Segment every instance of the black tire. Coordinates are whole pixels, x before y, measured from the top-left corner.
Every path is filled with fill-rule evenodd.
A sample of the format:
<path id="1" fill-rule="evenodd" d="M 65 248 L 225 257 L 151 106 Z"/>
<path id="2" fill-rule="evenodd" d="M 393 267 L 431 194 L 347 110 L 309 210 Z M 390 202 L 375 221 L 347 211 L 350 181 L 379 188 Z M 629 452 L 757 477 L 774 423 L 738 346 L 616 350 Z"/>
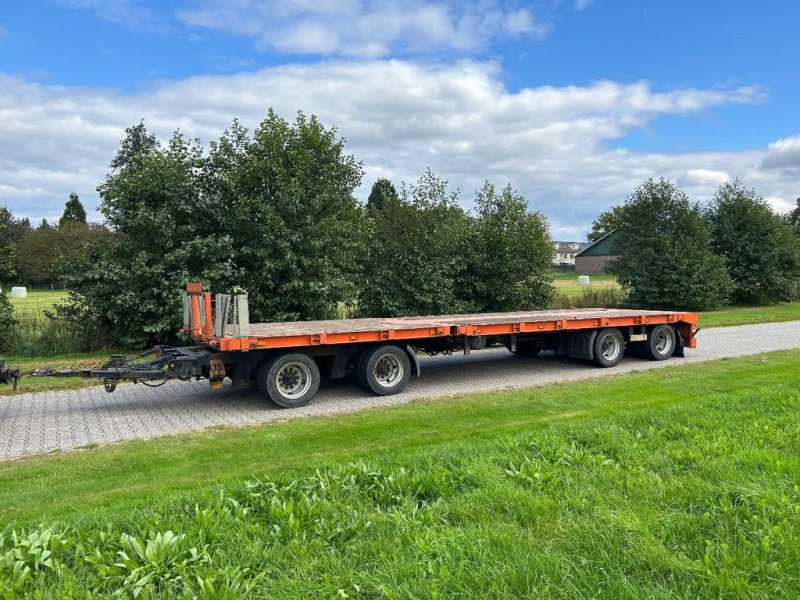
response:
<path id="1" fill-rule="evenodd" d="M 661 361 L 671 357 L 675 350 L 677 338 L 674 329 L 668 325 L 662 325 L 654 326 L 648 334 L 648 339 L 643 345 L 643 353 L 645 357 L 652 360 Z"/>
<path id="2" fill-rule="evenodd" d="M 537 341 L 517 341 L 516 350 L 512 352 L 517 356 L 526 357 L 535 357 L 542 351 L 542 347 Z"/>
<path id="3" fill-rule="evenodd" d="M 394 345 L 383 345 L 365 351 L 357 364 L 358 372 L 357 376 L 361 385 L 367 390 L 377 395 L 390 395 L 398 393 L 404 389 L 411 377 L 411 365 L 410 358 L 404 350 Z"/>
<path id="4" fill-rule="evenodd" d="M 593 349 L 594 361 L 598 366 L 606 368 L 616 366 L 620 361 L 624 355 L 625 345 L 624 338 L 619 329 L 613 328 L 606 328 L 599 331 L 595 339 Z"/>
<path id="5" fill-rule="evenodd" d="M 298 353 L 291 353 L 277 356 L 265 361 L 258 370 L 257 381 L 259 390 L 278 406 L 284 408 L 296 408 L 307 404 L 316 394 L 319 388 L 321 378 L 319 369 L 314 360 L 306 355 Z"/>

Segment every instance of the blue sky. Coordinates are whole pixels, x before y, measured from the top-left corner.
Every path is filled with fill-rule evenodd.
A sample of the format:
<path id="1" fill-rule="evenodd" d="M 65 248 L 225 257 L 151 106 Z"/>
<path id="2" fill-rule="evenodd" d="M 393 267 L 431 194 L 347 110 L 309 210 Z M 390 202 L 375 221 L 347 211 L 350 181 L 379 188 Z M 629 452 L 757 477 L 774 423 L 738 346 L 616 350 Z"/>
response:
<path id="1" fill-rule="evenodd" d="M 379 175 L 412 182 L 428 165 L 461 190 L 466 207 L 482 179 L 511 183 L 550 219 L 554 237 L 581 237 L 596 213 L 621 201 L 646 176 L 670 176 L 701 202 L 722 182 L 738 175 L 783 211 L 800 195 L 800 4 L 792 1 L 549 0 L 538 2 L 359 2 L 285 2 L 190 0 L 169 3 L 140 0 L 41 0 L 0 5 L 0 109 L 7 113 L 0 127 L 0 200 L 17 214 L 37 218 L 57 215 L 69 192 L 78 191 L 90 210 L 98 203 L 95 192 L 125 127 L 142 119 L 163 138 L 176 128 L 212 140 L 236 116 L 253 126 L 271 105 L 289 118 L 297 109 L 319 114 L 324 123 L 337 126 L 367 170 L 364 189 Z"/>

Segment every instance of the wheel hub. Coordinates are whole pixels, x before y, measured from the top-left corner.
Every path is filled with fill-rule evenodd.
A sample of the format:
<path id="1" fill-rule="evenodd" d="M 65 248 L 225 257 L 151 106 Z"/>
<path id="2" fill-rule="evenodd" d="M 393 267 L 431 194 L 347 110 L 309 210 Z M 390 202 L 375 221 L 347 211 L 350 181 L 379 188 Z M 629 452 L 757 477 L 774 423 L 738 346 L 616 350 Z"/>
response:
<path id="1" fill-rule="evenodd" d="M 278 389 L 282 395 L 288 398 L 296 398 L 301 396 L 307 392 L 311 385 L 311 375 L 307 367 L 300 363 L 289 363 L 280 369 L 276 377 L 276 382 Z"/>
<path id="2" fill-rule="evenodd" d="M 656 351 L 660 354 L 665 354 L 669 349 L 671 345 L 669 337 L 665 332 L 659 332 L 655 339 L 655 345 Z"/>
<path id="3" fill-rule="evenodd" d="M 374 369 L 374 376 L 378 384 L 384 387 L 392 387 L 398 384 L 402 380 L 404 373 L 404 368 L 400 359 L 394 355 L 388 354 L 379 359 L 376 363 Z"/>

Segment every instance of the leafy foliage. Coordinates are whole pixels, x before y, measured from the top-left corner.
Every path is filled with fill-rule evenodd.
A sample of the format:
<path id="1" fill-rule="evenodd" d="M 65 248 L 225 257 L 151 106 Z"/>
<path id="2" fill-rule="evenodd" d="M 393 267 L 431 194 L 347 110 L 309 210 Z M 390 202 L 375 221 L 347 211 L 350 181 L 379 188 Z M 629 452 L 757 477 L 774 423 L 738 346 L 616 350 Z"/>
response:
<path id="1" fill-rule="evenodd" d="M 16 259 L 16 246 L 14 238 L 12 234 L 14 227 L 14 219 L 12 213 L 4 206 L 0 206 L 0 285 L 4 285 L 13 281 L 16 273 L 15 263 Z"/>
<path id="2" fill-rule="evenodd" d="M 474 301 L 468 297 L 467 288 L 472 220 L 459 205 L 457 192 L 447 193 L 447 183 L 428 170 L 411 189 L 403 189 L 398 202 L 386 204 L 382 209 L 371 211 L 374 228 L 367 257 L 362 290 L 358 305 L 360 313 L 366 316 L 393 316 L 443 314 L 468 311 L 474 307 Z"/>
<path id="3" fill-rule="evenodd" d="M 710 233 L 698 206 L 690 202 L 687 196 L 670 182 L 664 179 L 657 181 L 650 179 L 638 187 L 620 210 L 620 235 L 615 244 L 619 257 L 612 262 L 610 267 L 625 291 L 630 305 L 643 308 L 684 309 L 700 310 L 718 306 L 727 300 L 732 286 L 723 258 L 712 253 Z"/>
<path id="4" fill-rule="evenodd" d="M 735 303 L 762 304 L 795 299 L 800 295 L 800 242 L 782 218 L 775 214 L 767 203 L 753 190 L 747 190 L 739 180 L 723 185 L 716 193 L 710 207 L 705 211 L 704 215 L 711 229 L 713 250 L 725 259 L 733 284 L 731 298 Z"/>
<path id="5" fill-rule="evenodd" d="M 608 210 L 603 212 L 593 221 L 591 230 L 587 236 L 588 242 L 595 242 L 604 236 L 622 225 L 623 210 L 623 206 L 615 206 Z"/>
<path id="6" fill-rule="evenodd" d="M 474 287 L 473 294 L 479 311 L 506 311 L 543 309 L 549 307 L 553 297 L 551 266 L 553 252 L 546 220 L 541 213 L 528 211 L 528 202 L 508 185 L 499 194 L 491 183 L 486 182 L 475 198 L 476 216 L 474 231 L 470 240 L 474 250 L 469 276 Z"/>
<path id="7" fill-rule="evenodd" d="M 17 261 L 19 277 L 27 286 L 37 287 L 53 281 L 55 274 L 55 265 L 62 256 L 61 239 L 59 231 L 44 219 L 41 224 L 26 235 L 19 244 L 18 257 Z"/>
<path id="8" fill-rule="evenodd" d="M 69 198 L 65 205 L 65 208 L 59 221 L 59 228 L 69 224 L 86 224 L 87 220 L 86 212 L 77 194 L 73 192 L 74 193 L 70 193 Z"/>
<path id="9" fill-rule="evenodd" d="M 552 297 L 550 268 L 552 252 L 546 220 L 540 213 L 529 213 L 526 200 L 508 186 L 498 193 L 488 181 L 476 197 L 476 213 L 473 217 L 459 206 L 458 192 L 447 192 L 447 182 L 428 170 L 413 187 L 403 189 L 400 197 L 381 203 L 373 202 L 369 213 L 374 224 L 359 307 L 361 314 L 372 316 L 391 316 L 458 313 L 471 311 L 520 310 L 547 307 Z M 387 184 L 376 184 L 372 191 L 377 195 Z"/>
<path id="10" fill-rule="evenodd" d="M 390 180 L 383 178 L 379 178 L 372 186 L 367 202 L 367 208 L 370 209 L 382 210 L 388 203 L 397 203 L 399 199 L 396 189 Z"/>
<path id="11" fill-rule="evenodd" d="M 8 352 L 11 347 L 16 330 L 16 321 L 13 308 L 4 290 L 0 290 L 0 352 Z"/>
<path id="12" fill-rule="evenodd" d="M 198 193 L 201 152 L 197 144 L 188 143 L 180 134 L 175 134 L 166 148 L 141 143 L 144 129 L 140 126 L 128 130 L 128 136 L 112 164 L 118 165 L 99 188 L 102 203 L 100 208 L 114 234 L 112 239 L 92 244 L 68 274 L 70 301 L 59 314 L 91 327 L 114 332 L 123 344 L 137 345 L 171 336 L 180 326 L 180 297 L 178 292 L 189 277 L 221 276 L 230 262 L 231 242 L 227 237 L 217 235 L 214 226 L 214 209 Z M 137 148 L 143 153 L 133 154 Z"/>
<path id="13" fill-rule="evenodd" d="M 199 280 L 220 292 L 239 285 L 249 291 L 251 319 L 258 320 L 320 318 L 333 315 L 339 302 L 353 299 L 365 229 L 362 212 L 351 193 L 362 177 L 360 165 L 343 151 L 343 142 L 316 120 L 300 114 L 292 125 L 271 112 L 251 136 L 236 121 L 205 157 L 198 141 L 190 142 L 177 132 L 164 148 L 141 124 L 127 130 L 127 135 L 111 165 L 113 170 L 99 188 L 102 212 L 114 234 L 111 240 L 93 245 L 70 274 L 71 301 L 61 313 L 115 333 L 121 343 L 133 346 L 171 338 L 180 325 L 180 290 L 188 280 Z"/>
<path id="14" fill-rule="evenodd" d="M 362 166 L 350 155 L 345 154 L 343 140 L 339 139 L 334 128 L 326 129 L 316 118 L 298 114 L 292 125 L 271 112 L 251 136 L 236 122 L 212 148 L 203 168 L 201 197 L 208 199 L 216 212 L 215 228 L 232 243 L 231 268 L 219 279 L 206 277 L 218 290 L 242 285 L 249 293 L 251 318 L 258 320 L 282 320 L 328 318 L 335 316 L 339 303 L 352 304 L 356 297 L 368 229 L 363 210 L 352 195 L 362 178 Z"/>
<path id="15" fill-rule="evenodd" d="M 800 197 L 796 201 L 796 207 L 788 215 L 788 220 L 790 224 L 796 226 L 800 225 Z"/>

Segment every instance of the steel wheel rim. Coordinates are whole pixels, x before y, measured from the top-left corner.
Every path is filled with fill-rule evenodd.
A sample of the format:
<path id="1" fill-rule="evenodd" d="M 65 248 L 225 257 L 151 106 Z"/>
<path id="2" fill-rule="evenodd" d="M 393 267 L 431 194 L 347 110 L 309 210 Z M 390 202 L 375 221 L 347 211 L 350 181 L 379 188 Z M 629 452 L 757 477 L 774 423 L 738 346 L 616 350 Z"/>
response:
<path id="1" fill-rule="evenodd" d="M 612 361 L 616 359 L 620 353 L 621 345 L 615 335 L 607 334 L 609 335 L 604 336 L 601 342 L 601 353 L 604 359 L 608 361 Z"/>
<path id="2" fill-rule="evenodd" d="M 311 387 L 312 383 L 312 376 L 311 371 L 307 365 L 297 361 L 293 361 L 288 363 L 279 369 L 275 379 L 276 386 L 280 394 L 284 397 L 290 399 L 296 399 L 301 397 L 306 394 Z"/>
<path id="3" fill-rule="evenodd" d="M 373 370 L 373 375 L 377 384 L 384 388 L 390 388 L 396 386 L 403 378 L 405 369 L 402 360 L 396 354 L 385 354 L 378 359 Z"/>
<path id="4" fill-rule="evenodd" d="M 655 349 L 658 354 L 666 354 L 671 348 L 672 343 L 670 337 L 667 332 L 662 330 L 657 333 L 655 337 Z"/>

